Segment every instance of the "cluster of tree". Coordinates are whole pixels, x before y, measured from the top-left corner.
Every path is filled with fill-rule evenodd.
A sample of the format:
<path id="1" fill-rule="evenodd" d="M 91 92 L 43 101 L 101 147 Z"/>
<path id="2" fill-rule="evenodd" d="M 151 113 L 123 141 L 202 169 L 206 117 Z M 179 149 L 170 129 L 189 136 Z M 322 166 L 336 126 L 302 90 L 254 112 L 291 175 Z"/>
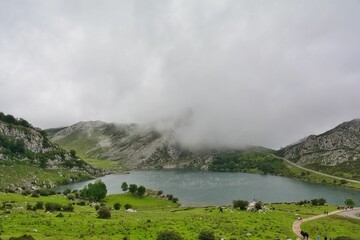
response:
<path id="1" fill-rule="evenodd" d="M 286 167 L 282 160 L 274 157 L 268 154 L 259 152 L 249 152 L 236 151 L 232 152 L 229 152 L 218 154 L 208 168 L 212 171 L 231 172 L 237 172 L 260 171 L 261 173 L 268 174 L 279 175 L 283 173 L 286 169 Z"/>
<path id="2" fill-rule="evenodd" d="M 146 189 L 145 187 L 141 185 L 141 186 L 138 187 L 136 184 L 129 184 L 129 185 L 125 182 L 123 182 L 121 186 L 122 191 L 127 192 L 127 191 L 133 194 L 134 195 L 136 195 L 142 197 L 145 195 Z"/>
<path id="3" fill-rule="evenodd" d="M 314 206 L 318 206 L 325 205 L 326 201 L 326 199 L 322 198 L 315 198 L 317 199 L 307 200 L 302 200 L 298 202 L 296 202 L 296 205 L 301 205 L 310 204 Z"/>
<path id="4" fill-rule="evenodd" d="M 29 128 L 33 128 L 33 126 L 28 122 L 25 119 L 21 118 L 16 118 L 13 116 L 9 114 L 7 114 L 7 115 L 2 112 L 0 112 L 0 121 L 2 121 L 13 125 L 17 125 Z"/>
<path id="5" fill-rule="evenodd" d="M 0 146 L 2 149 L 3 153 L 4 153 L 11 156 L 11 155 L 16 154 L 25 154 L 26 149 L 25 146 L 24 142 L 21 140 L 16 139 L 12 139 L 2 135 L 0 135 Z"/>
<path id="6" fill-rule="evenodd" d="M 50 212 L 58 211 L 69 212 L 73 212 L 74 208 L 72 204 L 70 203 L 66 205 L 62 205 L 58 203 L 51 203 L 49 202 L 44 205 L 44 203 L 42 202 L 37 202 L 33 207 L 31 204 L 27 204 L 26 209 L 29 210 L 35 211 L 37 210 L 41 210 L 45 209 L 45 211 Z"/>
<path id="7" fill-rule="evenodd" d="M 100 180 L 96 180 L 95 183 L 90 183 L 86 186 L 80 191 L 80 196 L 86 199 L 88 199 L 92 201 L 99 201 L 106 197 L 107 192 L 107 188 L 105 184 Z"/>
<path id="8" fill-rule="evenodd" d="M 175 231 L 166 230 L 159 233 L 156 239 L 157 240 L 184 240 L 184 239 L 179 233 Z M 214 233 L 210 231 L 201 231 L 199 234 L 197 239 L 200 240 L 214 240 L 216 239 Z"/>
<path id="9" fill-rule="evenodd" d="M 249 202 L 245 200 L 233 200 L 233 207 L 241 210 L 246 210 L 249 204 Z"/>

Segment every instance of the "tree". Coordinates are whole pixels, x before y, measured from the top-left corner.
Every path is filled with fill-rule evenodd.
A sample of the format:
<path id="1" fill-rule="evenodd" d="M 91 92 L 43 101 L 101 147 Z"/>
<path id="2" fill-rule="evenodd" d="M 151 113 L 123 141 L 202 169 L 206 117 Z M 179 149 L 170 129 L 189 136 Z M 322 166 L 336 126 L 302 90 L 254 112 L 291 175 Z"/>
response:
<path id="1" fill-rule="evenodd" d="M 326 201 L 327 200 L 323 198 L 319 198 L 318 201 L 318 205 L 325 205 Z"/>
<path id="2" fill-rule="evenodd" d="M 143 186 L 139 186 L 137 190 L 137 194 L 141 197 L 143 197 L 146 191 L 146 188 Z"/>
<path id="3" fill-rule="evenodd" d="M 249 202 L 245 200 L 234 200 L 233 203 L 233 207 L 235 208 L 239 208 L 241 210 L 246 210 L 248 206 Z"/>
<path id="4" fill-rule="evenodd" d="M 183 238 L 179 235 L 180 234 L 174 231 L 165 230 L 165 231 L 160 232 L 157 237 L 156 240 L 183 240 Z"/>
<path id="5" fill-rule="evenodd" d="M 132 192 L 130 193 L 135 194 L 136 193 L 138 188 L 136 184 L 130 184 L 129 187 L 129 192 Z"/>
<path id="6" fill-rule="evenodd" d="M 355 206 L 355 202 L 351 199 L 347 199 L 344 201 L 345 205 L 346 205 L 351 208 Z"/>
<path id="7" fill-rule="evenodd" d="M 100 201 L 101 199 L 105 198 L 107 191 L 106 185 L 100 180 L 96 180 L 94 184 L 90 183 L 81 190 L 81 196 L 89 199 L 90 200 Z"/>
<path id="8" fill-rule="evenodd" d="M 200 232 L 200 233 L 198 237 L 199 240 L 215 240 L 215 237 L 213 232 L 209 231 L 204 231 Z"/>
<path id="9" fill-rule="evenodd" d="M 122 191 L 124 191 L 125 192 L 129 190 L 129 187 L 127 183 L 125 182 L 123 182 L 121 186 Z"/>

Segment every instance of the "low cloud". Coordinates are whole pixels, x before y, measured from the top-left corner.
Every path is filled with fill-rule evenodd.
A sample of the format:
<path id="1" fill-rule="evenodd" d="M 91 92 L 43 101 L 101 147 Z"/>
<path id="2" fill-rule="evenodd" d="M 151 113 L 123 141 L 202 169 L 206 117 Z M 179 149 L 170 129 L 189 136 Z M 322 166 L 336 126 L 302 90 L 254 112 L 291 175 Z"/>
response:
<path id="1" fill-rule="evenodd" d="M 301 1 L 158 1 L 149 3 L 142 1 L 39 1 L 22 2 L 10 1 L 0 2 L 0 111 L 26 118 L 35 125 L 44 128 L 69 125 L 82 120 L 99 120 L 123 123 L 146 123 L 167 119 L 175 119 L 192 109 L 191 122 L 178 133 L 184 143 L 190 145 L 221 145 L 233 147 L 249 145 L 262 145 L 268 147 L 278 148 L 312 133 L 320 133 L 344 121 L 359 117 L 360 101 L 360 65 L 360 3 L 356 1 L 317 1 L 313 3 Z"/>

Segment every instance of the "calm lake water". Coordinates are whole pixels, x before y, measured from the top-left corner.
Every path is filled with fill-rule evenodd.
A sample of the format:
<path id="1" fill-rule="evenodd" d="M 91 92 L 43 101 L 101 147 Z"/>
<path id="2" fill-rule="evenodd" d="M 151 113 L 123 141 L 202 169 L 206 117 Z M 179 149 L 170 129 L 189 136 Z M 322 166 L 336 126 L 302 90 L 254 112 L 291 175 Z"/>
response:
<path id="1" fill-rule="evenodd" d="M 107 186 L 108 194 L 122 193 L 121 186 L 122 182 L 132 183 L 156 190 L 161 190 L 166 194 L 171 194 L 178 198 L 182 205 L 189 206 L 230 205 L 234 199 L 241 199 L 251 201 L 255 199 L 265 202 L 292 202 L 306 199 L 325 198 L 329 204 L 343 204 L 345 199 L 350 198 L 354 200 L 359 207 L 360 203 L 360 191 L 357 191 L 334 186 L 310 183 L 288 178 L 268 175 L 263 175 L 243 173 L 226 173 L 184 170 L 145 170 L 143 171 L 134 171 L 129 174 L 112 174 L 100 178 Z M 74 189 L 81 189 L 93 180 L 61 186 L 56 189 L 61 191 L 67 188 Z"/>

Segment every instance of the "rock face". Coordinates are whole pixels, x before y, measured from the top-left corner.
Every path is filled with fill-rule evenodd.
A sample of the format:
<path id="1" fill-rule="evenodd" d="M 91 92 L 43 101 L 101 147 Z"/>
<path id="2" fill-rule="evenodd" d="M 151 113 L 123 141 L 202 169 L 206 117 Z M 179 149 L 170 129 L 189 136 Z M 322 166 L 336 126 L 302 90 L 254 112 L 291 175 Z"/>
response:
<path id="1" fill-rule="evenodd" d="M 156 168 L 160 167 L 169 168 L 182 168 L 186 167 L 191 168 L 206 168 L 213 157 L 211 153 L 196 153 L 183 149 L 177 141 L 174 132 L 170 130 L 161 132 L 150 126 L 142 126 L 134 124 L 120 124 L 108 123 L 97 121 L 80 122 L 69 127 L 62 129 L 54 134 L 51 139 L 54 142 L 67 149 L 73 148 L 78 152 L 88 157 L 99 159 L 108 159 L 121 162 L 131 169 L 136 168 Z"/>
<path id="2" fill-rule="evenodd" d="M 28 128 L 20 126 L 16 126 L 0 121 L 0 135 L 8 137 L 9 139 L 18 140 L 22 141 L 24 144 L 26 149 L 30 150 L 33 152 L 38 153 L 42 153 L 50 151 L 55 149 L 53 145 L 49 142 L 47 138 L 42 135 L 40 131 L 32 128 Z"/>
<path id="3" fill-rule="evenodd" d="M 16 168 L 19 164 L 29 166 L 29 169 L 47 170 L 51 169 L 60 171 L 53 171 L 55 176 L 58 172 L 65 171 L 70 172 L 69 176 L 72 177 L 72 175 L 81 180 L 79 176 L 83 176 L 87 179 L 100 174 L 102 172 L 88 164 L 74 154 L 67 151 L 51 143 L 47 137 L 45 132 L 39 129 L 33 128 L 30 124 L 23 126 L 16 120 L 12 123 L 7 122 L 0 120 L 0 167 L 12 167 Z M 25 179 L 19 179 L 25 184 L 21 186 L 27 186 L 31 187 L 38 184 L 33 181 Z M 6 183 L 1 182 L 1 187 L 6 187 Z M 13 181 L 19 181 L 18 177 L 14 177 Z M 62 182 L 68 182 L 68 179 L 63 179 Z M 16 187 L 16 185 L 9 183 L 10 186 Z M 2 174 L 7 174 L 4 169 Z M 58 178 L 61 179 L 62 175 Z"/>
<path id="4" fill-rule="evenodd" d="M 282 156 L 301 165 L 306 165 L 315 163 L 326 166 L 335 166 L 346 162 L 351 163 L 360 161 L 360 119 L 356 119 L 351 121 L 343 123 L 331 130 L 319 135 L 311 135 L 305 139 L 296 144 L 287 146 L 279 151 Z"/>

